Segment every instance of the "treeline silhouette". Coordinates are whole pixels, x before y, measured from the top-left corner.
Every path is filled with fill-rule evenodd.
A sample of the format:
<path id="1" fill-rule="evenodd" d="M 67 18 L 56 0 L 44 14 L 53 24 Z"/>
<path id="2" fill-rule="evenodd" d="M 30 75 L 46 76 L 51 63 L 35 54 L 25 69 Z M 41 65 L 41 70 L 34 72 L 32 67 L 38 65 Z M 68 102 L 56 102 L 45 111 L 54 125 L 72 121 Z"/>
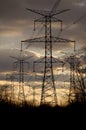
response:
<path id="1" fill-rule="evenodd" d="M 46 114 L 47 112 L 47 114 L 51 112 L 51 114 L 53 113 L 60 114 L 64 114 L 62 113 L 67 114 L 69 112 L 73 112 L 77 113 L 79 112 L 83 113 L 81 112 L 86 112 L 86 103 L 84 102 L 85 103 L 75 101 L 75 102 L 69 104 L 65 106 L 58 106 L 60 105 L 52 106 L 48 105 L 44 104 L 45 105 L 34 106 L 32 102 L 32 105 L 31 103 L 27 103 L 27 102 L 22 103 L 22 105 L 18 104 L 14 104 L 14 103 L 8 101 L 8 102 L 4 100 L 1 100 L 0 103 L 0 112 L 5 113 L 10 113 L 8 114 L 13 113 L 18 113 L 20 114 L 27 113 L 27 114 L 32 112 L 33 113 L 41 113 L 41 114 L 45 112 Z"/>
<path id="2" fill-rule="evenodd" d="M 70 128 L 81 125 L 81 122 L 83 122 L 82 129 L 84 126 L 84 119 L 86 115 L 86 103 L 74 102 L 66 106 L 59 106 L 57 105 L 53 107 L 48 105 L 47 105 L 33 106 L 33 104 L 27 104 L 25 101 L 20 107 L 20 105 L 9 102 L 7 102 L 3 100 L 4 101 L 0 101 L 0 121 L 3 128 L 6 125 L 2 125 L 2 123 L 5 124 L 9 124 L 5 127 L 7 127 L 7 129 L 13 129 L 11 128 L 18 129 L 16 128 L 22 129 L 23 126 L 24 128 L 24 130 L 28 128 L 29 129 L 31 128 L 32 130 L 35 126 L 35 129 L 45 129 L 48 125 L 48 129 L 50 129 L 52 125 L 53 129 L 57 128 L 55 127 L 60 127 L 61 130 L 63 127 L 66 128 L 68 127 L 68 125 L 72 127 Z"/>

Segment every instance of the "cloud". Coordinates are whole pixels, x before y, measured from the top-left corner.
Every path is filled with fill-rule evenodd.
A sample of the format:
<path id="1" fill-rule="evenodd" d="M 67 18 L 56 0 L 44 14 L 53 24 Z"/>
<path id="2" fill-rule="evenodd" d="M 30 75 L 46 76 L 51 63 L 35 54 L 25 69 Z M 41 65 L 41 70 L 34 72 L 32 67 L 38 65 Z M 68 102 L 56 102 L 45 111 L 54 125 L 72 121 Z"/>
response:
<path id="1" fill-rule="evenodd" d="M 76 0 L 74 4 L 75 6 L 84 7 L 86 5 L 86 1 L 84 0 L 80 1 L 82 0 Z"/>
<path id="2" fill-rule="evenodd" d="M 51 10 L 56 0 L 35 0 L 37 1 L 31 0 L 1 0 L 0 3 L 0 63 L 0 71 L 3 72 L 7 72 L 12 70 L 12 66 L 13 60 L 9 58 L 9 55 L 16 56 L 19 54 L 17 50 L 14 49 L 17 48 L 18 48 L 21 41 L 21 40 L 25 39 L 29 39 L 30 37 L 36 37 L 37 35 L 37 31 L 34 33 L 33 32 L 33 21 L 38 18 L 40 18 L 40 16 L 26 10 L 25 8 L 30 8 L 38 10 Z M 85 17 L 82 18 L 82 17 L 85 13 L 86 8 L 85 3 L 85 1 L 79 1 L 79 3 L 76 1 L 70 0 L 62 0 L 59 4 L 58 8 L 56 9 L 71 9 L 71 10 L 62 14 L 55 16 L 63 21 L 63 30 L 61 34 L 60 32 L 60 37 L 76 41 L 78 47 L 81 46 L 81 48 L 84 44 L 83 41 L 86 40 L 86 34 L 85 21 Z M 29 47 L 28 48 L 26 54 L 28 56 L 33 56 L 30 61 L 31 62 L 30 67 L 31 69 L 33 61 L 37 60 L 40 58 L 38 57 L 44 56 L 44 51 L 45 53 L 44 47 L 45 49 L 44 43 L 34 43 Z M 60 53 L 58 55 L 58 51 L 65 50 L 66 52 L 70 52 L 70 49 L 73 49 L 73 44 L 68 43 L 60 44 L 56 43 L 55 45 L 53 42 L 53 56 L 54 54 L 57 58 Z M 52 35 L 58 36 L 58 35 L 60 31 L 60 26 L 55 24 L 52 29 L 53 29 L 53 33 Z M 41 28 L 41 24 L 37 24 L 36 27 L 37 30 L 40 30 L 39 28 Z M 41 31 L 38 36 L 43 35 L 44 35 L 43 29 L 42 33 Z M 82 2 L 83 7 L 80 5 Z M 76 24 L 74 24 L 74 21 L 76 21 Z M 13 48 L 13 50 L 10 49 Z M 77 2 L 77 7 L 76 5 Z M 34 34 L 35 34 L 35 36 L 33 35 Z M 81 20 L 80 18 L 81 16 Z M 30 49 L 30 53 L 29 51 Z"/>
<path id="3" fill-rule="evenodd" d="M 30 12 L 25 9 L 26 7 L 34 9 L 42 9 L 51 10 L 52 7 L 56 1 L 56 0 L 52 1 L 54 0 L 41 1 L 41 0 L 32 1 L 34 0 L 14 0 L 16 1 L 11 0 L 7 0 L 7 1 L 4 0 L 0 2 L 0 17 L 1 15 L 0 24 L 0 31 L 1 37 L 3 34 L 3 39 L 8 36 L 9 37 L 14 35 L 14 38 L 18 41 L 24 39 L 29 38 L 31 34 L 31 30 L 33 29 L 33 22 L 36 17 L 39 18 L 40 16 Z M 65 2 L 62 0 L 59 5 L 58 8 L 59 9 L 69 8 L 71 7 L 71 11 L 69 11 L 60 15 L 56 16 L 57 17 L 61 18 L 63 21 L 63 25 L 66 22 L 70 24 L 70 22 L 77 19 L 80 15 L 81 13 L 81 16 L 84 11 L 85 13 L 85 8 L 83 8 L 83 11 L 77 8 L 75 8 L 72 4 L 71 6 L 72 1 L 73 0 L 67 1 L 69 0 L 65 0 Z M 71 28 L 73 29 L 69 32 L 65 32 L 65 36 L 72 37 L 76 39 L 74 40 L 78 40 L 78 38 L 82 38 L 79 33 L 78 34 L 80 28 Z M 83 28 L 84 30 L 85 21 L 82 25 L 80 21 L 80 26 L 83 25 L 82 32 L 83 34 Z M 54 28 L 54 34 L 56 33 Z M 17 39 L 15 38 L 17 35 Z M 79 16 L 76 15 L 79 14 Z M 76 30 L 78 31 L 75 31 Z M 4 43 L 4 40 L 3 41 Z"/>

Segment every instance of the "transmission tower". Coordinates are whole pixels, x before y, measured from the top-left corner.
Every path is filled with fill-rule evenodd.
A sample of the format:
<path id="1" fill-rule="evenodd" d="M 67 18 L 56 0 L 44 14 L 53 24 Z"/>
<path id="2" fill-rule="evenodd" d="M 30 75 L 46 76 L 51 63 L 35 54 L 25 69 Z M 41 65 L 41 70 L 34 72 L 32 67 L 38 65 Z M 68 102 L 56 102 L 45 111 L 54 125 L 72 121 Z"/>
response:
<path id="1" fill-rule="evenodd" d="M 76 101 L 81 101 L 79 100 L 86 101 L 84 100 L 85 98 L 85 87 L 86 89 L 83 76 L 80 62 L 80 58 L 79 54 L 83 52 L 78 52 L 77 54 L 76 50 L 73 54 L 72 52 L 69 57 L 66 57 L 65 61 L 69 63 L 70 67 L 70 85 L 68 98 L 68 102 L 71 103 L 73 97 L 74 99 L 74 96 Z M 67 55 L 69 55 L 69 53 L 61 52 Z M 78 58 L 77 56 L 78 54 Z"/>
<path id="2" fill-rule="evenodd" d="M 37 38 L 24 40 L 21 42 L 44 42 L 45 44 L 45 55 L 43 59 L 42 60 L 44 59 L 44 63 L 45 65 L 44 69 L 44 73 L 42 85 L 41 100 L 41 104 L 52 104 L 56 105 L 57 103 L 57 97 L 55 85 L 54 78 L 53 69 L 53 65 L 54 61 L 55 63 L 59 60 L 54 59 L 54 57 L 52 55 L 52 43 L 56 42 L 60 42 L 64 43 L 69 42 L 76 42 L 71 40 L 70 40 L 57 37 L 53 37 L 52 34 L 52 23 L 55 22 L 60 22 L 62 26 L 62 20 L 59 19 L 55 17 L 54 16 L 70 10 L 71 9 L 66 9 L 51 11 L 44 11 L 29 9 L 28 8 L 26 9 L 34 13 L 38 14 L 42 16 L 41 18 L 37 19 L 34 21 L 34 26 L 36 22 L 39 22 L 44 23 L 45 31 L 45 35 L 46 36 Z"/>
<path id="3" fill-rule="evenodd" d="M 25 97 L 24 86 L 25 79 L 24 78 L 25 74 L 26 74 L 24 69 L 25 67 L 24 68 L 25 64 L 29 65 L 29 62 L 25 60 L 27 60 L 27 59 L 31 57 L 24 57 L 23 55 L 22 42 L 21 43 L 20 55 L 18 59 L 18 57 L 9 56 L 12 58 L 16 60 L 13 64 L 14 69 L 17 69 L 18 67 L 18 71 L 17 74 L 14 74 L 20 76 L 18 78 L 19 84 L 19 88 L 18 99 L 20 103 L 23 103 L 25 101 Z"/>
<path id="4" fill-rule="evenodd" d="M 70 104 L 72 99 L 74 96 L 76 100 L 79 101 L 78 98 L 82 97 L 80 96 L 82 92 L 83 95 L 84 93 L 84 89 L 85 91 L 84 87 L 85 89 L 84 81 L 80 68 L 81 67 L 80 64 L 80 59 L 81 58 L 76 56 L 78 55 L 79 56 L 80 53 L 83 53 L 81 52 L 76 53 L 78 52 L 74 52 L 74 54 L 72 54 L 68 57 L 66 57 L 66 62 L 68 62 L 70 66 L 70 82 L 69 97 L 69 102 Z M 67 54 L 66 52 L 65 54 Z"/>
<path id="5" fill-rule="evenodd" d="M 71 102 L 71 98 L 74 93 L 73 91 L 76 89 L 76 78 L 75 77 L 76 67 L 79 66 L 79 62 L 77 58 L 73 55 L 71 55 L 71 57 L 70 55 L 68 59 L 67 57 L 67 61 L 70 65 L 70 83 L 69 96 L 69 102 Z"/>

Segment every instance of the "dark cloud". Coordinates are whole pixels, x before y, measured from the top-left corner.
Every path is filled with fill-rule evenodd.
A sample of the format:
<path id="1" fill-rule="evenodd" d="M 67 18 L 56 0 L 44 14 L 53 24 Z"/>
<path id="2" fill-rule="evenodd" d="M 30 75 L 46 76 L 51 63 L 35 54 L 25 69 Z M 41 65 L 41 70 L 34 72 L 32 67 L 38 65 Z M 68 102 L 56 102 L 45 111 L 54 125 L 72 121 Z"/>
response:
<path id="1" fill-rule="evenodd" d="M 9 20 L 9 23 L 13 22 L 15 20 L 25 19 L 25 20 L 32 17 L 33 15 L 34 17 L 34 14 L 28 11 L 27 12 L 25 8 L 29 8 L 41 10 L 51 10 L 53 6 L 57 0 L 35 0 L 37 1 L 31 0 L 14 0 L 16 1 L 12 0 L 1 0 L 0 3 L 0 17 L 1 15 L 0 21 L 3 21 L 7 23 Z M 60 17 L 62 17 L 68 20 L 73 20 L 74 16 L 76 18 L 78 18 L 78 16 L 81 16 L 79 15 L 85 12 L 85 8 L 84 6 L 80 8 L 79 5 L 75 6 L 74 5 L 75 1 L 69 0 L 71 1 L 67 0 L 61 0 L 61 1 L 57 9 L 62 9 L 69 8 L 72 10 L 62 14 L 61 15 Z M 35 16 L 39 17 L 40 15 L 39 16 L 35 14 Z M 79 12 L 79 14 L 77 17 L 77 13 Z M 63 21 L 65 21 L 64 19 Z M 59 15 L 58 16 L 59 18 Z"/>
<path id="2" fill-rule="evenodd" d="M 2 20 L 8 20 L 10 22 L 14 20 L 15 19 L 19 19 L 24 16 L 24 12 L 23 12 L 25 8 L 25 4 L 23 3 L 27 3 L 22 0 L 17 0 L 19 1 L 15 0 L 16 1 L 12 0 L 10 0 L 4 1 L 6 0 L 1 0 L 0 3 L 0 13 Z"/>
<path id="3" fill-rule="evenodd" d="M 37 15 L 33 13 L 26 10 L 25 8 L 29 8 L 36 9 L 41 10 L 39 9 L 46 10 L 51 10 L 56 1 L 57 0 L 35 0 L 37 1 L 29 0 L 10 0 L 4 1 L 6 0 L 1 0 L 0 3 L 0 34 L 7 33 L 8 33 L 7 31 L 8 29 L 9 33 L 17 31 L 15 32 L 19 32 L 18 31 L 23 33 L 21 34 L 25 36 L 26 39 L 27 35 L 27 34 L 31 35 L 29 32 L 30 29 L 33 21 L 36 17 L 40 17 L 40 15 Z M 72 23 L 81 17 L 85 12 L 85 6 L 83 6 L 83 7 L 77 4 L 77 5 L 74 3 L 81 3 L 81 1 L 76 2 L 78 1 L 76 0 L 75 1 L 69 0 L 61 0 L 57 9 L 61 9 L 70 8 L 71 10 L 67 12 L 63 13 L 60 15 L 58 15 L 58 18 L 62 19 L 63 23 L 64 21 L 64 25 L 66 24 L 70 24 Z M 79 22 L 79 28 L 76 28 L 67 32 L 64 32 L 66 36 L 71 37 L 71 36 L 78 39 L 80 35 L 79 31 L 82 27 L 82 31 L 85 36 L 83 29 L 85 30 L 84 25 L 85 27 L 85 21 L 83 24 L 83 20 L 82 18 Z M 83 3 L 85 2 L 83 1 L 82 1 Z M 70 29 L 72 27 L 71 25 Z M 26 36 L 24 35 L 25 34 L 26 34 Z M 21 36 L 20 38 L 22 38 Z"/>
<path id="4" fill-rule="evenodd" d="M 33 36 L 33 22 L 36 18 L 40 18 L 40 16 L 26 10 L 26 8 L 30 8 L 38 10 L 51 10 L 56 1 L 57 0 L 0 0 L 0 48 L 6 50 L 0 50 L 0 71 L 10 71 L 12 67 L 12 59 L 9 58 L 9 54 L 10 55 L 16 56 L 17 54 L 15 48 L 19 46 L 20 45 L 18 45 L 21 40 L 23 40 L 27 39 L 31 37 L 36 37 L 37 35 Z M 85 35 L 86 37 L 86 24 L 85 26 L 86 17 L 82 17 L 85 13 L 86 15 L 86 4 L 85 0 L 79 1 L 81 0 L 61 0 L 57 9 L 71 9 L 71 10 L 61 14 L 57 16 L 55 16 L 63 21 L 63 31 L 60 35 L 60 37 L 72 40 L 74 40 L 77 42 L 77 46 L 79 45 L 83 46 L 82 41 L 86 40 Z M 53 50 L 57 51 L 65 48 L 67 52 L 68 50 L 68 48 L 72 48 L 74 46 L 70 44 L 61 44 L 59 45 L 53 44 Z M 53 27 L 53 35 L 58 36 L 60 29 L 60 26 L 57 24 L 59 27 Z M 33 46 L 37 49 L 40 48 L 40 49 L 44 49 L 44 45 L 40 44 L 41 43 L 37 43 L 32 45 Z M 28 55 L 33 55 L 33 58 L 31 59 L 31 63 L 39 58 L 36 55 L 29 52 L 28 53 Z M 42 24 L 37 24 L 37 31 L 39 28 Z M 39 35 L 37 36 L 44 35 L 44 32 L 37 34 Z M 12 48 L 14 49 L 13 51 L 8 51 Z M 29 51 L 29 47 L 28 50 Z"/>

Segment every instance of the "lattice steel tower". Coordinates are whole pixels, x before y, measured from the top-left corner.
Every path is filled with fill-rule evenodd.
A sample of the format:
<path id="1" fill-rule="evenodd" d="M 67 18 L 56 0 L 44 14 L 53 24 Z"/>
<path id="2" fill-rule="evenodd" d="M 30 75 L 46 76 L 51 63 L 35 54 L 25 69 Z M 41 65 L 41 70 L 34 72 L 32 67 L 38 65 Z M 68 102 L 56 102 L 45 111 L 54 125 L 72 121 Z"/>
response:
<path id="1" fill-rule="evenodd" d="M 75 92 L 76 94 L 77 85 L 76 78 L 77 74 L 76 76 L 77 68 L 79 68 L 80 61 L 79 60 L 75 55 L 72 55 L 68 57 L 67 60 L 67 61 L 70 65 L 70 82 L 69 95 L 69 100 L 68 98 L 69 104 L 71 102 L 71 98 L 74 97 Z"/>
<path id="2" fill-rule="evenodd" d="M 25 73 L 25 69 L 24 71 L 25 65 L 25 64 L 29 64 L 29 62 L 25 60 L 27 60 L 27 59 L 31 57 L 24 57 L 23 55 L 22 42 L 21 43 L 20 55 L 18 59 L 18 57 L 9 56 L 12 58 L 16 60 L 13 64 L 15 70 L 16 69 L 18 68 L 18 70 L 16 74 L 14 75 L 18 75 L 19 88 L 18 99 L 20 103 L 23 103 L 25 101 L 25 97 L 24 86 L 25 78 L 24 80 Z"/>
<path id="3" fill-rule="evenodd" d="M 52 22 L 60 22 L 62 26 L 62 20 L 57 19 L 59 18 L 54 17 L 54 16 L 70 10 L 71 9 L 66 9 L 51 11 L 46 11 L 38 10 L 28 9 L 28 8 L 26 9 L 34 13 L 38 14 L 42 16 L 41 18 L 37 19 L 34 21 L 34 26 L 36 22 L 40 22 L 44 24 L 45 30 L 45 35 L 46 36 L 37 38 L 24 40 L 21 42 L 44 42 L 45 44 L 45 54 L 44 58 L 40 59 L 43 60 L 44 60 L 45 65 L 44 69 L 44 73 L 42 85 L 41 98 L 41 104 L 52 104 L 56 105 L 57 103 L 57 97 L 55 85 L 54 79 L 53 68 L 53 63 L 55 63 L 59 61 L 55 59 L 52 55 L 52 43 L 55 42 L 75 42 L 70 40 L 57 37 L 53 37 L 52 34 Z"/>

